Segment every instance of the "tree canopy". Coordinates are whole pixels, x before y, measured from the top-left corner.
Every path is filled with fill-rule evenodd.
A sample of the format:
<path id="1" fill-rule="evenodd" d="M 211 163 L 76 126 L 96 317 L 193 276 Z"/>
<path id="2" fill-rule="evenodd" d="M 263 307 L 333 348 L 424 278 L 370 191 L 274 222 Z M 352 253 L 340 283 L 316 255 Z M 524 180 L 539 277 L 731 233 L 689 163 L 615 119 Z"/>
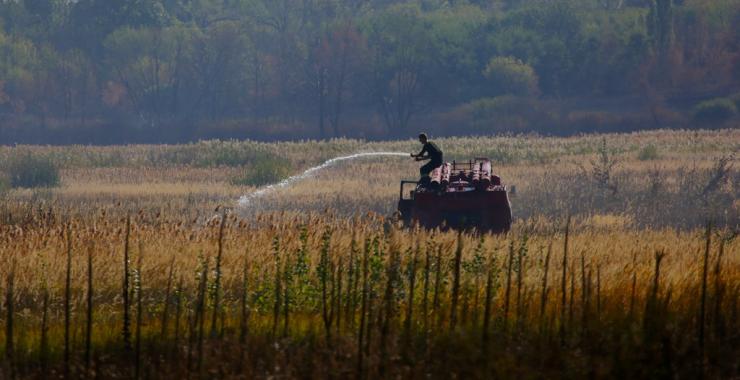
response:
<path id="1" fill-rule="evenodd" d="M 740 97 L 740 0 L 566 0 L 560 1 L 466 0 L 0 0 L 0 145 L 18 142 L 63 143 L 175 142 L 214 137 L 272 139 L 355 137 L 382 138 L 413 135 L 415 127 L 440 135 L 518 132 L 556 134 L 675 127 L 738 126 L 736 114 L 710 125 L 698 122 L 692 110 L 703 101 L 721 99 L 723 104 Z"/>

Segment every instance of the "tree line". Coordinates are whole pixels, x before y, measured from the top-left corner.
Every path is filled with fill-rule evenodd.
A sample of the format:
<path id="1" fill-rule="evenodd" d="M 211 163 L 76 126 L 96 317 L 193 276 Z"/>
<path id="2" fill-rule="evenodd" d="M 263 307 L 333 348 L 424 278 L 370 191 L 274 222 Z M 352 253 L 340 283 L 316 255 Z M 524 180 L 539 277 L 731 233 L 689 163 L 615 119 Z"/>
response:
<path id="1" fill-rule="evenodd" d="M 215 137 L 264 139 L 357 137 L 378 138 L 406 136 L 421 128 L 441 135 L 539 132 L 553 134 L 675 127 L 712 127 L 737 125 L 740 82 L 740 0 L 565 0 L 561 1 L 471 0 L 0 0 L 0 143 L 28 142 L 59 143 L 173 142 Z"/>

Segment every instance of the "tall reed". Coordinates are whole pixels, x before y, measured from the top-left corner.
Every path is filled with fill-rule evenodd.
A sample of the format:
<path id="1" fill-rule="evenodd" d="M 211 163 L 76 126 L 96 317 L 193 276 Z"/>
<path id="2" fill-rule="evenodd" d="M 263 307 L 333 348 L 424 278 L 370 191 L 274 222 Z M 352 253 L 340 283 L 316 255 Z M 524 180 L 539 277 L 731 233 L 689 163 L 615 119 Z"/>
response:
<path id="1" fill-rule="evenodd" d="M 93 300 L 94 293 L 93 286 L 93 254 L 94 248 L 93 244 L 88 245 L 87 266 L 87 297 L 85 341 L 85 363 L 88 371 L 90 371 L 92 346 L 93 324 L 93 307 L 94 309 Z"/>
<path id="2" fill-rule="evenodd" d="M 382 378 L 384 376 L 388 358 L 388 342 L 391 326 L 395 317 L 395 308 L 394 304 L 395 292 L 395 288 L 398 281 L 400 260 L 400 255 L 397 248 L 392 247 L 387 265 L 386 274 L 386 285 L 383 300 L 382 320 L 379 345 L 380 351 L 380 361 L 379 374 Z"/>
<path id="3" fill-rule="evenodd" d="M 514 255 L 515 248 L 514 247 L 514 241 L 512 240 L 509 245 L 508 255 L 507 260 L 507 271 L 506 278 L 504 299 L 503 314 L 503 323 L 505 331 L 508 327 L 508 323 L 510 302 L 511 292 L 511 286 Z"/>
<path id="4" fill-rule="evenodd" d="M 129 284 L 130 271 L 129 266 L 130 261 L 129 257 L 131 226 L 131 218 L 129 215 L 126 220 L 123 267 L 123 282 L 122 289 L 123 311 L 123 317 L 122 336 L 125 349 L 130 351 L 131 347 L 130 315 Z"/>
<path id="5" fill-rule="evenodd" d="M 242 344 L 246 343 L 247 336 L 248 334 L 249 300 L 248 294 L 249 290 L 249 251 L 247 251 L 244 256 L 241 281 L 240 312 L 240 319 L 239 342 Z"/>
<path id="6" fill-rule="evenodd" d="M 435 280 L 433 297 L 432 306 L 432 315 L 439 315 L 439 318 L 436 320 L 437 326 L 441 326 L 442 318 L 441 313 L 437 313 L 440 307 L 440 302 L 442 282 L 442 246 L 438 244 L 435 265 Z"/>
<path id="7" fill-rule="evenodd" d="M 272 247 L 275 266 L 274 281 L 274 289 L 273 291 L 274 297 L 272 325 L 272 336 L 275 340 L 277 337 L 277 331 L 280 313 L 282 305 L 281 300 L 282 295 L 281 266 L 280 243 L 278 236 L 274 236 L 272 243 Z"/>
<path id="8" fill-rule="evenodd" d="M 549 267 L 552 250 L 552 240 L 548 247 L 544 263 L 543 276 L 541 288 L 541 294 L 539 312 L 539 320 L 540 332 L 544 331 L 545 321 L 545 310 L 546 308 L 549 289 L 548 288 L 548 279 Z"/>
<path id="9" fill-rule="evenodd" d="M 460 290 L 460 272 L 463 248 L 462 233 L 460 232 L 457 237 L 457 247 L 455 253 L 453 272 L 453 283 L 450 310 L 450 317 L 449 328 L 451 332 L 455 329 L 457 320 L 457 307 Z"/>
<path id="10" fill-rule="evenodd" d="M 705 347 L 705 317 L 706 311 L 707 289 L 707 282 L 709 262 L 709 258 L 711 246 L 712 223 L 708 221 L 706 228 L 706 243 L 703 258 L 701 282 L 701 296 L 698 323 L 698 339 L 699 345 L 702 355 L 703 355 Z"/>
<path id="11" fill-rule="evenodd" d="M 5 360 L 8 367 L 8 373 L 11 378 L 14 378 L 15 340 L 14 326 L 15 316 L 14 296 L 15 276 L 15 263 L 14 261 L 7 276 L 6 283 L 6 295 L 5 299 L 6 315 L 5 350 Z"/>
<path id="12" fill-rule="evenodd" d="M 428 243 L 425 249 L 424 268 L 423 280 L 422 301 L 423 330 L 425 337 L 428 332 L 429 324 L 428 326 L 429 314 L 429 302 L 430 280 L 431 261 L 431 257 L 430 253 L 432 250 L 431 244 Z"/>
<path id="13" fill-rule="evenodd" d="M 722 270 L 721 265 L 724 254 L 725 246 L 727 238 L 721 239 L 718 253 L 715 264 L 714 273 L 714 304 L 713 313 L 715 332 L 715 337 L 721 337 L 725 335 L 724 320 L 721 311 L 721 307 L 723 299 L 724 287 L 722 279 Z"/>
<path id="14" fill-rule="evenodd" d="M 331 273 L 329 259 L 329 253 L 331 241 L 331 233 L 328 229 L 322 237 L 322 244 L 318 271 L 321 287 L 321 297 L 322 317 L 324 325 L 325 337 L 328 343 L 331 339 L 331 327 L 332 319 L 330 300 L 329 277 Z"/>
<path id="15" fill-rule="evenodd" d="M 406 313 L 404 324 L 404 344 L 407 348 L 410 344 L 411 336 L 411 329 L 413 322 L 414 298 L 416 283 L 416 267 L 420 248 L 419 246 L 419 242 L 417 242 L 407 269 L 408 277 L 408 285 Z M 403 351 L 408 352 L 408 349 Z"/>
<path id="16" fill-rule="evenodd" d="M 217 253 L 215 261 L 213 292 L 213 309 L 212 313 L 210 334 L 213 339 L 217 336 L 217 326 L 220 307 L 221 279 L 221 267 L 223 251 L 224 235 L 224 231 L 226 223 L 226 213 L 224 212 L 221 216 L 219 226 L 217 248 Z"/>
<path id="17" fill-rule="evenodd" d="M 160 338 L 164 340 L 168 339 L 167 332 L 168 334 L 169 312 L 171 299 L 171 291 L 174 274 L 174 268 L 175 260 L 176 256 L 173 254 L 170 261 L 163 303 L 163 307 L 161 319 L 161 325 Z"/>
<path id="18" fill-rule="evenodd" d="M 362 287 L 360 307 L 360 318 L 357 336 L 358 336 L 357 351 L 357 368 L 358 378 L 364 378 L 364 359 L 363 346 L 365 335 L 365 328 L 367 315 L 369 286 L 368 282 L 369 276 L 369 260 L 370 242 L 366 238 L 362 258 Z"/>
<path id="19" fill-rule="evenodd" d="M 564 240 L 562 265 L 561 282 L 561 298 L 560 323 L 559 325 L 561 345 L 565 345 L 566 333 L 566 311 L 567 289 L 567 278 L 568 256 L 568 244 L 571 218 L 569 215 L 566 221 Z"/>
<path id="20" fill-rule="evenodd" d="M 48 363 L 49 343 L 48 334 L 49 306 L 50 298 L 47 280 L 46 281 L 46 276 L 44 274 L 41 287 L 42 295 L 41 294 L 42 302 L 42 313 L 40 331 L 39 354 L 39 361 L 42 377 L 48 377 Z"/>
<path id="21" fill-rule="evenodd" d="M 134 287 L 136 298 L 136 319 L 135 323 L 136 327 L 135 342 L 135 358 L 134 363 L 135 365 L 134 378 L 139 379 L 141 375 L 141 369 L 142 365 L 141 360 L 142 338 L 143 314 L 143 306 L 142 295 L 143 291 L 142 286 L 142 265 L 144 253 L 143 244 L 140 240 L 136 268 L 136 274 L 134 278 Z"/>
<path id="22" fill-rule="evenodd" d="M 64 369 L 65 379 L 70 378 L 70 371 L 71 349 L 70 345 L 71 323 L 71 285 L 72 251 L 72 236 L 71 225 L 67 223 L 66 230 L 67 243 L 66 258 L 66 263 L 64 297 Z"/>

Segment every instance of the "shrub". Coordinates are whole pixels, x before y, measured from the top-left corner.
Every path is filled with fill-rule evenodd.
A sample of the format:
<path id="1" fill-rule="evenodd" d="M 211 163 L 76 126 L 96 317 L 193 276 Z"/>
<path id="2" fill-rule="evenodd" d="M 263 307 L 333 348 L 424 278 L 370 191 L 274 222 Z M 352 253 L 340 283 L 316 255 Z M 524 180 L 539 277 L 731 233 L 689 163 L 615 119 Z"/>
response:
<path id="1" fill-rule="evenodd" d="M 60 177 L 58 169 L 48 157 L 37 156 L 28 152 L 19 154 L 11 159 L 7 168 L 7 174 L 11 187 L 16 188 L 24 188 L 55 187 L 59 185 Z"/>
<path id="2" fill-rule="evenodd" d="M 735 94 L 731 97 L 731 98 L 735 105 L 736 109 L 740 111 L 740 92 L 739 92 Z"/>
<path id="3" fill-rule="evenodd" d="M 658 150 L 656 146 L 652 144 L 649 144 L 644 147 L 638 152 L 638 159 L 642 161 L 654 160 L 659 158 Z"/>
<path id="4" fill-rule="evenodd" d="M 256 161 L 248 168 L 247 173 L 243 176 L 232 179 L 232 184 L 242 186 L 261 186 L 278 182 L 286 178 L 290 175 L 290 167 L 287 161 L 271 157 Z"/>
<path id="5" fill-rule="evenodd" d="M 533 68 L 520 60 L 513 57 L 494 57 L 488 63 L 483 73 L 485 77 L 489 80 L 494 88 L 494 93 L 499 95 L 510 94 L 522 96 L 535 96 L 539 95 L 538 78 L 536 73 Z"/>
<path id="6" fill-rule="evenodd" d="M 694 107 L 694 121 L 701 123 L 722 123 L 734 117 L 737 113 L 737 108 L 735 104 L 732 100 L 725 98 L 715 98 L 715 99 L 704 101 Z"/>
<path id="7" fill-rule="evenodd" d="M 0 176 L 0 196 L 7 192 L 7 191 L 10 187 L 10 185 L 8 179 L 1 175 Z"/>
<path id="8" fill-rule="evenodd" d="M 494 98 L 484 98 L 475 100 L 460 107 L 468 116 L 470 125 L 474 131 L 486 132 L 488 133 L 506 131 L 524 132 L 525 131 L 543 129 L 553 122 L 552 116 L 548 111 L 537 99 L 512 96 L 501 96 Z"/>

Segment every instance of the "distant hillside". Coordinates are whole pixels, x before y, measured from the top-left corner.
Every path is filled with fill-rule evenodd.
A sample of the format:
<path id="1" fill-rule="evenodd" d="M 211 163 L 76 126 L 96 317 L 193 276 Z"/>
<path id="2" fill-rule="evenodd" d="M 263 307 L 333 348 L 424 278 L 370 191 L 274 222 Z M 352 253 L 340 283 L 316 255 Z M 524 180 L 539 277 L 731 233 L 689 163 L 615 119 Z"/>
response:
<path id="1" fill-rule="evenodd" d="M 19 0 L 0 2 L 0 144 L 28 143 L 45 144 L 91 143 L 96 144 L 181 142 L 215 138 L 270 140 L 343 137 L 381 139 L 414 136 L 420 129 L 444 136 L 536 132 L 547 135 L 568 135 L 592 132 L 619 132 L 659 128 L 734 128 L 740 126 L 740 0 L 579 0 L 555 1 L 489 0 L 280 0 Z"/>

